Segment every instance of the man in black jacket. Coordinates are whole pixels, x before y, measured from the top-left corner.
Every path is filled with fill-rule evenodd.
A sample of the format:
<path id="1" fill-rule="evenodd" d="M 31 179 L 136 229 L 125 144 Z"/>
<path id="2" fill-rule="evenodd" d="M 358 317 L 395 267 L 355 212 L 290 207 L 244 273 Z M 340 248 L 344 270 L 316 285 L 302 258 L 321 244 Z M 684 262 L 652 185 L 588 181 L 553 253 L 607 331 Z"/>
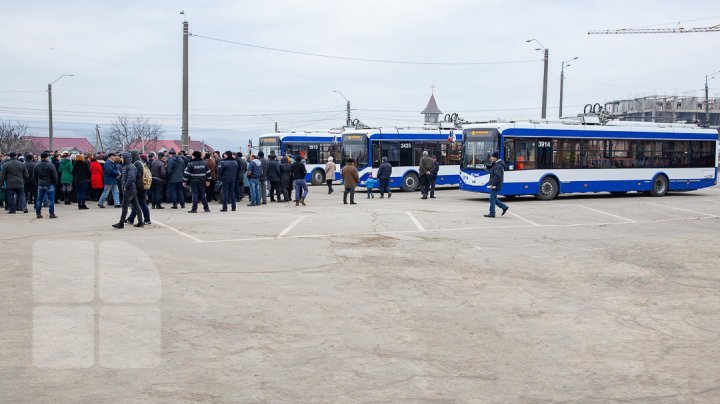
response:
<path id="1" fill-rule="evenodd" d="M 166 174 L 170 199 L 172 205 L 171 209 L 177 209 L 177 205 L 179 204 L 181 208 L 185 208 L 183 182 L 183 175 L 185 167 L 185 162 L 183 158 L 176 155 L 175 149 L 170 149 L 169 154 L 170 156 L 167 163 Z"/>
<path id="2" fill-rule="evenodd" d="M 271 153 L 269 156 L 269 160 L 267 177 L 270 184 L 270 194 L 271 202 L 281 202 L 281 194 L 280 183 L 281 179 L 280 166 L 275 154 Z"/>
<path id="3" fill-rule="evenodd" d="M 388 157 L 382 157 L 382 162 L 377 172 L 377 176 L 379 183 L 380 198 L 384 198 L 385 191 L 388 195 L 388 198 L 390 198 L 392 194 L 389 185 L 390 179 L 392 172 L 392 165 L 388 161 Z"/>
<path id="4" fill-rule="evenodd" d="M 42 219 L 41 208 L 42 210 L 43 201 L 47 198 L 49 207 L 50 217 L 51 219 L 58 218 L 55 214 L 55 187 L 58 181 L 58 175 L 57 170 L 53 164 L 48 159 L 49 154 L 46 151 L 41 154 L 41 162 L 35 165 L 33 172 L 34 181 L 37 186 L 38 192 L 35 201 L 35 205 L 36 215 L 38 219 Z"/>
<path id="5" fill-rule="evenodd" d="M 192 208 L 187 213 L 197 213 L 198 199 L 202 202 L 205 213 L 210 212 L 206 196 L 205 189 L 209 184 L 211 173 L 207 163 L 202 158 L 202 154 L 199 150 L 192 153 L 193 158 L 187 165 L 184 172 L 184 182 L 191 187 L 192 197 Z"/>
<path id="6" fill-rule="evenodd" d="M 143 227 L 143 214 L 137 198 L 137 187 L 138 173 L 137 169 L 132 163 L 132 158 L 130 152 L 124 152 L 122 155 L 122 173 L 120 185 L 123 194 L 121 218 L 117 224 L 113 224 L 112 226 L 117 229 L 123 229 L 128 212 L 128 207 L 132 204 L 134 210 L 137 212 L 138 222 L 134 227 Z"/>
<path id="7" fill-rule="evenodd" d="M 435 198 L 434 194 L 438 175 L 440 166 L 439 167 L 439 163 L 437 160 L 437 156 L 433 155 L 432 157 L 433 163 L 433 167 L 434 167 L 430 174 L 431 174 L 429 179 L 430 181 L 430 198 Z"/>
<path id="8" fill-rule="evenodd" d="M 8 212 L 10 214 L 15 214 L 17 208 L 27 214 L 28 212 L 25 200 L 25 179 L 30 176 L 24 163 L 19 161 L 15 152 L 11 152 L 7 155 L 10 159 L 2 164 L 2 169 L 0 172 L 0 187 L 6 181 Z"/>
<path id="9" fill-rule="evenodd" d="M 152 198 L 152 205 L 153 209 L 165 209 L 162 205 L 166 174 L 166 158 L 164 153 L 160 152 L 155 160 L 153 160 L 150 166 L 152 177 L 152 184 L 151 188 Z"/>
<path id="10" fill-rule="evenodd" d="M 243 156 L 242 152 L 236 152 L 236 161 L 238 165 L 238 169 L 235 184 L 235 191 L 236 201 L 242 201 L 244 198 L 244 188 L 247 184 L 244 183 L 244 176 L 247 171 L 248 167 L 247 162 Z"/>
<path id="11" fill-rule="evenodd" d="M 490 178 L 487 186 L 490 191 L 490 213 L 483 216 L 490 218 L 495 218 L 495 207 L 496 205 L 502 209 L 502 216 L 506 213 L 509 208 L 510 207 L 498 200 L 498 193 L 502 188 L 504 180 L 504 170 L 506 166 L 504 162 L 499 159 L 499 154 L 497 151 L 492 153 L 490 160 L 492 164 L 490 171 Z"/>
<path id="12" fill-rule="evenodd" d="M 220 212 L 227 212 L 228 201 L 231 205 L 232 211 L 236 211 L 235 187 L 238 170 L 238 163 L 233 157 L 232 152 L 228 150 L 224 155 L 224 160 L 220 161 L 217 167 L 217 177 L 222 183 L 222 199 L 223 207 Z"/>
<path id="13" fill-rule="evenodd" d="M 264 157 L 264 152 L 260 151 L 258 154 L 259 161 L 260 160 L 263 172 L 260 178 L 260 191 L 262 200 L 262 204 L 267 204 L 267 189 L 268 189 L 267 185 L 268 179 L 269 163 L 268 159 Z"/>

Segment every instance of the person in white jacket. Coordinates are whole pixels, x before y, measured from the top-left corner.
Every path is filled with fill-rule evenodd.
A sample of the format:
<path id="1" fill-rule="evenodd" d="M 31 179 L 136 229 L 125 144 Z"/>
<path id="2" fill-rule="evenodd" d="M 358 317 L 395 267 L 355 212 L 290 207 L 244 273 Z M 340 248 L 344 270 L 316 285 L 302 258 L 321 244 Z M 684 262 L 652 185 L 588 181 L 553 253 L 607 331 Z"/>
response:
<path id="1" fill-rule="evenodd" d="M 328 187 L 328 194 L 332 194 L 334 191 L 332 185 L 335 178 L 336 169 L 336 165 L 332 156 L 330 156 L 327 163 L 325 167 L 326 178 L 326 182 Z"/>

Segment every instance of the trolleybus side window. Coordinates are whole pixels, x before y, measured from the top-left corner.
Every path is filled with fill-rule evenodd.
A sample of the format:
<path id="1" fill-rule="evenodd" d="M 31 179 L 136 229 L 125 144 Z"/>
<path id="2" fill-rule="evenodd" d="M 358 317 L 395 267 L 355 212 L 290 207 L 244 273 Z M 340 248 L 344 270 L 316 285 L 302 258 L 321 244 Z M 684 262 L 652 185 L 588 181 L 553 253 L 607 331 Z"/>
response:
<path id="1" fill-rule="evenodd" d="M 701 141 L 699 142 L 691 142 L 691 156 L 690 163 L 691 167 L 715 167 L 715 147 L 716 142 L 708 141 Z"/>
<path id="2" fill-rule="evenodd" d="M 689 156 L 688 149 L 688 141 L 663 141 L 663 159 L 665 163 L 665 167 L 675 168 L 678 167 L 688 167 Z"/>
<path id="3" fill-rule="evenodd" d="M 418 165 L 422 156 L 423 151 L 427 151 L 430 156 L 438 156 L 440 153 L 440 143 L 430 142 L 414 142 L 413 147 L 414 165 Z"/>
<path id="4" fill-rule="evenodd" d="M 504 159 L 506 163 L 510 165 L 514 163 L 515 154 L 514 149 L 514 139 L 512 138 L 506 138 L 504 141 Z M 515 169 L 519 169 L 516 166 Z"/>
<path id="5" fill-rule="evenodd" d="M 611 168 L 610 159 L 610 140 L 604 140 L 592 139 L 585 142 L 585 159 L 583 167 L 588 168 Z"/>
<path id="6" fill-rule="evenodd" d="M 662 167 L 662 141 L 654 141 L 642 140 L 639 141 L 638 158 L 638 167 L 651 168 Z"/>
<path id="7" fill-rule="evenodd" d="M 611 155 L 612 167 L 617 168 L 631 168 L 635 166 L 636 156 L 636 148 L 637 142 L 634 140 L 612 140 L 611 149 Z"/>
<path id="8" fill-rule="evenodd" d="M 460 142 L 454 142 L 450 143 L 441 143 L 441 155 L 439 159 L 440 164 L 445 165 L 459 165 L 461 160 L 461 154 L 462 146 Z"/>
<path id="9" fill-rule="evenodd" d="M 552 167 L 553 155 L 552 143 L 551 139 L 547 138 L 539 138 L 537 141 L 537 168 L 542 169 L 548 169 Z"/>
<path id="10" fill-rule="evenodd" d="M 515 149 L 515 168 L 518 170 L 536 169 L 536 139 L 532 138 L 516 138 L 514 143 Z"/>
<path id="11" fill-rule="evenodd" d="M 553 145 L 554 155 L 553 168 L 566 169 L 581 168 L 581 139 L 553 139 Z"/>

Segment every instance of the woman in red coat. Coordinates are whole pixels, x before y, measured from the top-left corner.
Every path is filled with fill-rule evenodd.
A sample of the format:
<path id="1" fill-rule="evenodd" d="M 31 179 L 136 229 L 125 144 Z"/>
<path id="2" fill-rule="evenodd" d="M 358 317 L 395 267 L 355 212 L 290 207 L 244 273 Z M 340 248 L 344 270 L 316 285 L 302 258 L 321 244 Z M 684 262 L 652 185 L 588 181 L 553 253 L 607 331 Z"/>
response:
<path id="1" fill-rule="evenodd" d="M 103 178 L 103 169 L 102 165 L 96 158 L 92 157 L 90 160 L 91 182 L 91 199 L 97 201 L 102 193 L 104 187 Z"/>

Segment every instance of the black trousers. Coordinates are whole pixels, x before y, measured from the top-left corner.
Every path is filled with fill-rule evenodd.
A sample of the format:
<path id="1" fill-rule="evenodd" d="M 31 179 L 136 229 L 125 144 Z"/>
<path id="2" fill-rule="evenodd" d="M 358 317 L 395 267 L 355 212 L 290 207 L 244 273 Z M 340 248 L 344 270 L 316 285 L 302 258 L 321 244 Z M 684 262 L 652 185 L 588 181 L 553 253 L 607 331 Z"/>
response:
<path id="1" fill-rule="evenodd" d="M 346 188 L 344 191 L 343 198 L 343 202 L 346 203 L 347 203 L 347 199 L 348 193 L 350 196 L 350 203 L 354 203 L 355 192 L 355 188 Z"/>
<path id="2" fill-rule="evenodd" d="M 278 201 L 282 200 L 281 199 L 281 190 L 280 181 L 270 181 L 270 193 L 271 201 L 274 197 Z"/>
<path id="3" fill-rule="evenodd" d="M 429 191 L 430 185 L 430 175 L 425 174 L 420 176 L 420 184 L 421 192 L 423 196 L 427 196 Z"/>
<path id="4" fill-rule="evenodd" d="M 390 194 L 391 193 L 389 185 L 390 181 L 390 179 L 379 179 L 379 191 L 381 196 L 384 196 L 384 193 Z"/>
<path id="5" fill-rule="evenodd" d="M 125 190 L 123 192 L 123 197 L 121 215 L 120 224 L 124 224 L 127 217 L 128 211 L 128 207 L 132 204 L 134 211 L 137 213 L 138 223 L 143 223 L 143 215 L 137 196 L 137 191 L 135 186 L 131 186 L 131 189 Z"/>

